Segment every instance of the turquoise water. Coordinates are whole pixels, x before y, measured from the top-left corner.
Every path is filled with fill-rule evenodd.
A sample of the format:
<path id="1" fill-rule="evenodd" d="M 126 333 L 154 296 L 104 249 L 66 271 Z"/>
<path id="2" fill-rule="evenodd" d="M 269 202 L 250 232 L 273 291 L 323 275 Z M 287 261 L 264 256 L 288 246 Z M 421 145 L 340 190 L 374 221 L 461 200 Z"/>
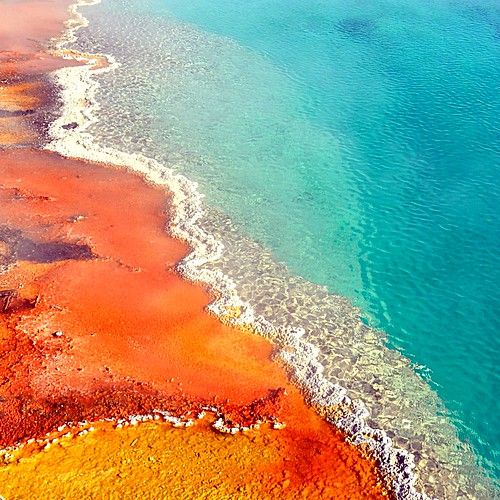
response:
<path id="1" fill-rule="evenodd" d="M 367 322 L 387 332 L 389 344 L 409 357 L 442 398 L 463 439 L 474 447 L 481 463 L 494 477 L 499 477 L 500 437 L 497 416 L 500 291 L 500 237 L 498 168 L 500 164 L 500 9 L 496 1 L 407 1 L 203 0 L 195 1 L 155 0 L 127 5 L 142 16 L 173 17 L 234 41 L 256 56 L 240 59 L 238 51 L 210 42 L 205 49 L 215 54 L 194 60 L 192 71 L 176 70 L 174 53 L 171 70 L 144 99 L 160 111 L 154 129 L 164 131 L 152 140 L 163 144 L 168 157 L 192 157 L 183 170 L 199 182 L 209 201 L 223 209 L 255 239 L 266 245 L 295 273 L 346 296 L 363 309 Z M 180 34 L 178 50 L 188 50 Z"/>

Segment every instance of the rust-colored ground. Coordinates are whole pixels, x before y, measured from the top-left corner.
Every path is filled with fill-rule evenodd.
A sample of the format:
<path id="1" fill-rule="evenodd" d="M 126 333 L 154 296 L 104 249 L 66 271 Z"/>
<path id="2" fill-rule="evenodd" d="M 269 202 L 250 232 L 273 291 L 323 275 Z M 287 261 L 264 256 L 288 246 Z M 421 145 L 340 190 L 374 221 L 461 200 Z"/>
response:
<path id="1" fill-rule="evenodd" d="M 33 346 L 32 352 L 41 362 L 38 370 L 31 362 L 25 375 L 21 373 L 22 358 L 15 363 L 18 367 L 8 382 L 29 379 L 29 388 L 39 397 L 53 399 L 56 394 L 70 399 L 75 392 L 91 395 L 103 390 L 112 415 L 124 415 L 156 407 L 159 395 L 173 399 L 174 406 L 184 399 L 220 405 L 246 405 L 285 384 L 285 377 L 274 364 L 260 362 L 269 358 L 271 346 L 263 340 L 225 326 L 203 310 L 210 300 L 203 288 L 179 278 L 172 267 L 188 251 L 184 244 L 166 236 L 164 231 L 166 200 L 165 192 L 145 184 L 139 176 L 102 166 L 64 159 L 50 152 L 19 150 L 4 153 L 0 158 L 0 240 L 4 240 L 4 263 L 15 262 L 0 278 L 1 288 L 17 290 L 18 296 L 0 318 L 0 325 Z M 151 393 L 151 405 L 139 404 L 136 396 L 116 405 L 104 390 L 112 384 L 133 384 L 138 381 L 144 384 L 140 392 Z M 17 437 L 7 438 L 21 415 L 7 413 L 0 421 L 0 444 L 11 444 Z M 71 409 L 67 408 L 59 418 L 54 411 L 36 415 L 37 426 L 48 418 L 52 427 L 59 425 Z M 95 419 L 101 415 L 91 413 L 76 417 Z"/>
<path id="2" fill-rule="evenodd" d="M 54 92 L 44 74 L 62 63 L 46 55 L 39 43 L 60 30 L 67 1 L 3 2 L 0 26 L 0 98 L 0 448 L 42 437 L 66 423 L 124 417 L 162 410 L 188 418 L 208 405 L 231 426 L 270 422 L 243 435 L 223 435 L 210 428 L 213 413 L 190 429 L 172 429 L 165 424 L 146 424 L 117 431 L 100 423 L 97 432 L 83 438 L 68 438 L 42 452 L 24 451 L 0 469 L 0 493 L 10 498 L 135 498 L 144 494 L 155 497 L 254 498 L 303 496 L 329 498 L 378 498 L 384 495 L 373 463 L 344 441 L 342 436 L 307 407 L 298 391 L 289 383 L 282 369 L 270 360 L 272 346 L 264 339 L 222 324 L 204 310 L 211 298 L 202 286 L 184 281 L 174 270 L 175 264 L 189 251 L 185 244 L 165 234 L 170 199 L 164 190 L 147 184 L 140 176 L 100 164 L 68 159 L 39 149 L 46 125 L 40 118 L 54 103 Z M 272 430 L 274 421 L 286 423 L 286 429 Z"/>

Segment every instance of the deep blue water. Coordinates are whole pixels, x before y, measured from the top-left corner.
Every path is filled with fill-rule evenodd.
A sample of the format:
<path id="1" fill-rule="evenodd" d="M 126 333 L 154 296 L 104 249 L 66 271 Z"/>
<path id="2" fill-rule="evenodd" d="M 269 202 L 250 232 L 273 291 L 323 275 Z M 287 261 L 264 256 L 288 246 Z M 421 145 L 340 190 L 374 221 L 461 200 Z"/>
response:
<path id="1" fill-rule="evenodd" d="M 201 57 L 199 48 L 192 67 L 158 76 L 157 93 L 146 97 L 157 115 L 166 110 L 157 130 L 168 130 L 168 141 L 162 142 L 173 157 L 176 149 L 210 158 L 208 163 L 192 161 L 185 174 L 198 180 L 209 201 L 221 207 L 255 239 L 269 247 L 293 272 L 347 297 L 362 308 L 369 323 L 387 332 L 389 344 L 409 357 L 445 402 L 463 440 L 471 442 L 483 466 L 499 478 L 500 440 L 497 362 L 500 350 L 500 221 L 498 215 L 500 204 L 500 3 L 490 0 L 245 0 L 152 0 L 129 5 L 143 16 L 170 16 L 231 40 L 246 53 L 212 41 L 206 43 L 206 51 L 220 50 L 211 57 Z M 190 47 L 181 39 L 176 50 L 186 52 Z"/>

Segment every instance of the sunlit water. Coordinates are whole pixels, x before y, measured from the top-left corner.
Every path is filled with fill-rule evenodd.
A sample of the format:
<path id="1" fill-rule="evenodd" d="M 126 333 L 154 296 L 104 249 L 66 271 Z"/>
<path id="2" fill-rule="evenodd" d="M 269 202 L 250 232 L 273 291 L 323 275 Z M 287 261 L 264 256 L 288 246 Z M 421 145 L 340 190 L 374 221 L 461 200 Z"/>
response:
<path id="1" fill-rule="evenodd" d="M 365 321 L 387 333 L 388 345 L 401 351 L 440 396 L 463 441 L 472 445 L 482 466 L 494 477 L 499 475 L 498 376 L 500 281 L 499 163 L 500 153 L 500 9 L 494 1 L 308 1 L 150 0 L 144 2 L 105 0 L 102 5 L 88 9 L 91 26 L 80 35 L 82 48 L 113 53 L 123 65 L 118 71 L 103 78 L 101 98 L 105 120 L 93 129 L 97 136 L 124 149 L 141 151 L 161 160 L 199 182 L 220 226 L 219 212 L 229 215 L 234 236 L 232 261 L 248 258 L 239 271 L 226 267 L 244 283 L 253 273 L 244 267 L 257 266 L 266 248 L 289 269 L 280 273 L 299 276 L 346 297 L 361 308 Z M 401 394 L 421 393 L 420 401 L 435 413 L 445 413 L 427 389 L 412 391 L 419 383 L 401 363 Z M 384 353 L 385 364 L 399 366 L 399 357 Z M 300 294 L 320 295 L 303 282 Z M 362 396 L 362 383 L 349 388 Z M 249 298 L 258 302 L 257 292 L 248 290 Z M 386 369 L 387 386 L 395 376 Z M 275 264 L 262 264 L 266 273 Z M 351 353 L 365 348 L 361 342 Z M 262 245 L 253 249 L 251 240 Z"/>

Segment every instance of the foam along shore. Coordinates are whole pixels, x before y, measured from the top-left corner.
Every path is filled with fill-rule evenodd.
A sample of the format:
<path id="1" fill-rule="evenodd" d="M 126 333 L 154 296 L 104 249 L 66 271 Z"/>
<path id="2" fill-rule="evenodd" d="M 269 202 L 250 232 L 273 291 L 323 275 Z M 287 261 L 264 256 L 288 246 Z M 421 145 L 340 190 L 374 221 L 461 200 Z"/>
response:
<path id="1" fill-rule="evenodd" d="M 47 495 L 62 488 L 73 498 L 85 491 L 85 479 L 65 480 L 91 449 L 95 455 L 89 474 L 108 476 L 108 463 L 115 463 L 131 445 L 127 434 L 108 428 L 139 421 L 134 415 L 167 423 L 141 427 L 134 448 L 144 457 L 161 431 L 165 433 L 165 453 L 173 445 L 181 458 L 196 448 L 200 462 L 207 464 L 214 455 L 225 463 L 203 469 L 217 476 L 206 484 L 242 488 L 220 475 L 233 467 L 226 449 L 233 447 L 243 477 L 251 478 L 257 469 L 264 481 L 258 485 L 259 496 L 270 496 L 280 484 L 288 490 L 279 497 L 303 494 L 341 498 L 378 498 L 386 495 L 374 462 L 309 407 L 278 364 L 271 361 L 273 347 L 268 341 L 240 328 L 224 325 L 206 310 L 213 297 L 202 285 L 189 282 L 176 272 L 177 263 L 191 251 L 186 244 L 166 234 L 166 221 L 178 217 L 165 188 L 148 184 L 142 176 L 100 163 L 68 158 L 39 148 L 45 143 L 46 123 L 14 121 L 5 124 L 5 134 L 0 151 L 0 392 L 0 443 L 3 448 L 2 493 L 8 496 Z M 19 108 L 29 108 L 33 113 L 17 113 L 22 119 L 57 104 L 44 72 L 66 64 L 44 54 L 40 47 L 50 35 L 58 32 L 62 17 L 58 17 L 65 3 L 50 2 L 55 18 L 42 18 L 46 24 L 25 23 L 26 32 L 2 29 L 0 39 L 15 49 L 2 59 L 1 72 L 9 75 L 6 86 L 16 95 L 32 101 L 16 101 Z M 45 2 L 5 4 L 24 16 L 44 6 Z M 95 421 L 99 439 L 91 444 L 78 437 L 88 425 Z M 174 471 L 189 492 L 189 482 L 178 462 L 164 463 L 165 470 Z M 37 91 L 30 94 L 14 85 L 31 79 L 37 80 Z M 126 494 L 130 485 L 119 477 L 113 480 L 114 490 Z M 171 422 L 188 428 L 160 431 L 157 427 Z M 142 493 L 159 487 L 159 482 L 142 481 Z M 129 473 L 150 474 L 131 460 Z M 71 133 L 73 122 L 60 129 Z M 38 40 L 32 44 L 24 41 L 24 36 Z M 235 438 L 242 446 L 227 443 Z"/>

